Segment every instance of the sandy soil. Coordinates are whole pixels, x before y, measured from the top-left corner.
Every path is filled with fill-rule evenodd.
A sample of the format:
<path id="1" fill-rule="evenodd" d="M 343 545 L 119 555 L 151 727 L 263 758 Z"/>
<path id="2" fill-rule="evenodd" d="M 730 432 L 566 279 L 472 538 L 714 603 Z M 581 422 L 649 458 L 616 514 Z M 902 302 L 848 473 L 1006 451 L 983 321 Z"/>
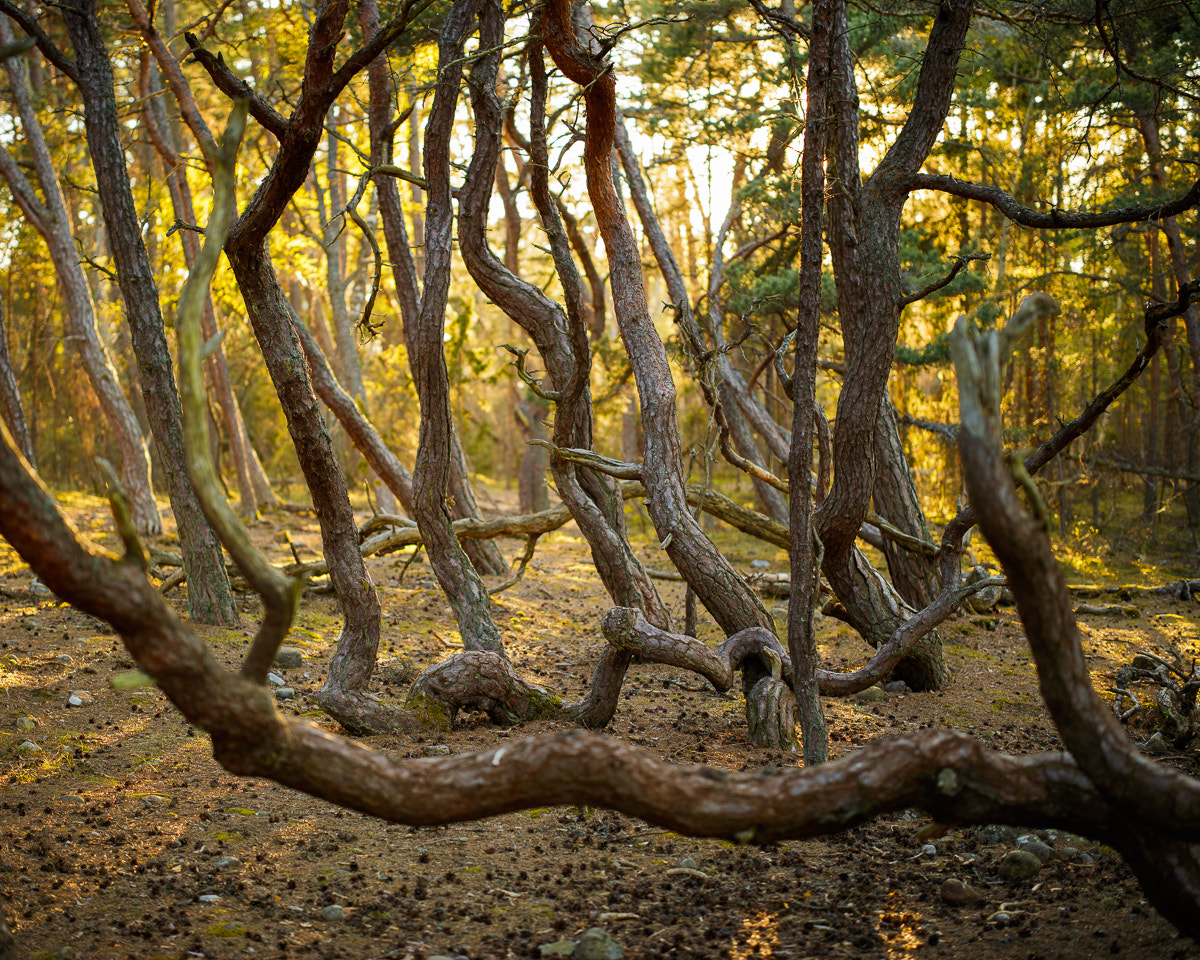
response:
<path id="1" fill-rule="evenodd" d="M 1017 843 L 1017 831 L 984 827 L 921 840 L 928 818 L 915 809 L 836 837 L 757 848 L 684 838 L 605 811 L 542 808 L 481 823 L 429 829 L 390 825 L 263 782 L 231 777 L 212 760 L 206 736 L 187 726 L 154 687 L 119 689 L 110 681 L 134 667 L 107 626 L 36 591 L 29 570 L 0 543 L 0 907 L 12 922 L 20 957 L 206 957 L 487 958 L 568 956 L 585 930 L 601 927 L 630 957 L 997 958 L 1198 957 L 1200 950 L 1157 916 L 1116 854 L 1085 839 L 1041 832 L 1055 856 L 1028 880 L 1002 881 L 998 863 Z M 889 693 L 826 703 L 836 756 L 870 741 L 932 725 L 966 728 L 1011 754 L 1049 750 L 1059 743 L 1038 696 L 1032 660 L 1014 611 L 1002 609 L 994 618 L 960 617 L 943 628 L 954 683 L 940 694 Z M 497 617 L 519 671 L 569 697 L 581 693 L 602 645 L 596 624 L 608 605 L 581 539 L 571 526 L 542 541 L 525 580 L 496 598 Z M 741 699 L 714 693 L 699 678 L 662 666 L 634 666 L 610 732 L 672 760 L 731 769 L 798 764 L 794 756 L 749 748 Z M 399 582 L 407 552 L 369 561 L 386 613 L 376 693 L 399 699 L 415 672 L 447 655 L 458 639 L 450 613 L 425 563 L 414 563 Z M 1100 690 L 1135 650 L 1167 642 L 1196 649 L 1196 607 L 1154 601 L 1136 619 L 1088 617 L 1083 634 Z M 332 597 L 309 594 L 290 642 L 305 654 L 302 668 L 278 671 L 298 695 L 280 709 L 335 727 L 306 700 L 321 680 L 339 624 Z M 465 751 L 557 728 L 546 722 L 500 730 L 469 716 L 455 730 L 413 739 L 373 737 L 370 745 L 406 757 Z M 255 528 L 262 544 L 279 563 L 291 557 L 278 532 L 286 524 L 302 557 L 316 556 L 320 539 L 312 516 L 280 514 Z M 247 596 L 243 630 L 200 630 L 222 660 L 234 666 L 249 641 L 258 603 Z M 832 664 L 861 664 L 867 652 L 847 628 L 828 619 L 821 626 L 823 653 Z M 753 559 L 785 571 L 785 554 L 763 544 L 722 535 L 722 545 L 747 572 Z M 83 531 L 104 538 L 108 511 L 100 500 L 73 496 L 69 509 Z M 662 591 L 682 621 L 682 589 L 664 582 Z M 664 555 L 652 544 L 640 547 L 651 566 L 665 566 Z M 950 880 L 963 881 L 980 899 L 966 904 Z M 717 640 L 716 625 L 705 619 L 701 637 Z M 518 556 L 524 544 L 501 542 L 507 556 Z"/>

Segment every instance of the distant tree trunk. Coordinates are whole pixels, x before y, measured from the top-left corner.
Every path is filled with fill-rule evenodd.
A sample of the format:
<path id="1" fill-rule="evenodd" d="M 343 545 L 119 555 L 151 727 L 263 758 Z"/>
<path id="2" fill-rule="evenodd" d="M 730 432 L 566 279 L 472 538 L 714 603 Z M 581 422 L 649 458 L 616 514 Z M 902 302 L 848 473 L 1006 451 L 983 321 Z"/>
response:
<path id="1" fill-rule="evenodd" d="M 204 337 L 217 346 L 205 364 L 222 414 L 222 425 L 230 446 L 239 493 L 239 505 L 242 512 L 249 515 L 257 514 L 259 501 L 252 479 L 243 425 L 231 382 L 223 346 L 220 341 L 211 295 L 205 298 L 202 320 Z M 167 184 L 176 218 L 188 224 L 197 224 L 190 186 L 179 155 L 181 144 L 174 125 L 168 122 L 166 110 L 153 77 L 149 50 L 142 54 L 140 90 L 145 105 L 144 112 L 147 132 L 167 171 Z M 199 242 L 194 231 L 183 229 L 178 231 L 186 265 L 190 268 L 199 254 Z"/>
<path id="2" fill-rule="evenodd" d="M 64 5 L 61 9 L 65 25 L 74 47 L 88 143 L 139 370 L 149 420 L 158 447 L 181 544 L 188 585 L 189 615 L 198 622 L 232 625 L 240 621 L 228 580 L 221 549 L 201 510 L 185 472 L 181 412 L 153 274 L 144 243 L 127 173 L 109 55 L 96 17 L 95 0 L 82 0 L 79 6 Z"/>
<path id="3" fill-rule="evenodd" d="M 35 175 L 42 190 L 43 201 L 38 200 L 20 168 L 4 148 L 0 148 L 0 170 L 27 219 L 45 240 L 55 269 L 64 306 L 64 319 L 69 342 L 80 360 L 121 454 L 121 479 L 130 502 L 135 527 L 142 535 L 155 536 L 162 533 L 162 520 L 152 492 L 149 449 L 135 413 L 121 388 L 119 378 L 97 330 L 94 304 L 71 232 L 71 220 L 61 192 L 55 168 L 29 93 L 27 67 L 22 57 L 9 57 L 4 63 Z M 13 36 L 7 17 L 0 17 L 0 43 L 11 43 Z"/>
<path id="4" fill-rule="evenodd" d="M 502 153 L 497 157 L 496 172 L 496 186 L 502 201 L 505 213 L 505 247 L 504 266 L 515 276 L 520 277 L 519 256 L 519 246 L 521 230 L 521 216 L 516 200 L 516 194 L 510 185 Z"/>
<path id="5" fill-rule="evenodd" d="M 0 304 L 0 410 L 19 451 L 32 468 L 36 469 L 36 457 L 31 435 L 21 401 L 17 380 L 11 364 L 11 358 L 2 304 Z"/>
<path id="6" fill-rule="evenodd" d="M 545 475 L 549 468 L 549 454 L 545 447 L 527 443 L 524 449 L 518 476 L 519 511 L 523 514 L 536 513 L 550 508 L 550 500 L 545 481 Z M 527 399 L 514 406 L 514 416 L 524 432 L 526 439 L 546 440 L 548 433 L 542 421 L 550 411 L 546 404 Z"/>
<path id="7" fill-rule="evenodd" d="M 410 245 L 398 188 L 392 177 L 380 176 L 375 180 L 379 201 L 379 211 L 401 311 L 410 369 L 416 383 L 419 372 L 419 344 L 413 339 L 422 307 L 420 280 L 425 270 L 425 218 L 418 212 L 413 213 L 414 231 L 413 241 L 419 254 L 416 259 Z M 392 143 L 383 139 L 392 117 L 388 75 L 385 63 L 377 59 L 368 69 L 373 104 L 370 117 L 373 156 L 391 159 Z M 452 500 L 450 507 L 452 518 L 480 516 L 465 458 L 451 418 L 449 479 L 442 492 Z M 461 545 L 477 572 L 483 575 L 502 575 L 507 572 L 507 566 L 496 543 L 484 540 L 469 540 Z M 410 142 L 410 158 L 417 155 L 418 136 L 415 132 Z M 424 192 L 414 185 L 414 195 L 420 196 Z"/>
<path id="8" fill-rule="evenodd" d="M 451 271 L 453 208 L 450 183 L 450 141 L 461 80 L 463 44 L 473 29 L 480 0 L 458 0 L 445 18 L 439 39 L 438 79 L 426 126 L 424 167 L 427 187 L 425 281 L 420 314 L 408 338 L 414 378 L 422 412 L 414 481 L 414 511 L 432 566 L 456 616 L 465 649 L 505 652 L 500 634 L 491 616 L 489 595 L 453 533 L 446 494 L 450 484 L 455 442 L 444 348 L 444 321 Z M 494 175 L 494 167 L 487 172 L 489 182 Z"/>
<path id="9" fill-rule="evenodd" d="M 1184 430 L 1185 470 L 1192 475 L 1200 474 L 1200 310 L 1194 302 L 1184 312 L 1183 317 L 1188 349 L 1191 361 L 1191 400 Z M 1162 152 L 1157 115 L 1145 110 L 1139 110 L 1136 115 L 1149 161 L 1150 177 L 1157 186 L 1165 188 L 1166 178 L 1161 164 Z M 1190 281 L 1191 277 L 1187 261 L 1187 254 L 1176 216 L 1161 219 L 1161 228 L 1166 239 L 1172 268 L 1177 286 L 1181 287 Z M 1187 480 L 1184 497 L 1190 526 L 1200 526 L 1200 483 Z"/>

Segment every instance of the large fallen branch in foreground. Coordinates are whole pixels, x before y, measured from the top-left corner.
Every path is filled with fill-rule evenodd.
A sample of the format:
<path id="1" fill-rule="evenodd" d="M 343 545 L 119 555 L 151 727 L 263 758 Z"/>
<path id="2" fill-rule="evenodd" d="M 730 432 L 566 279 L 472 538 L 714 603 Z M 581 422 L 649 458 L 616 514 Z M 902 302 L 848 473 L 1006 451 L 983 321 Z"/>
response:
<path id="1" fill-rule="evenodd" d="M 225 669 L 158 593 L 133 561 L 114 559 L 79 539 L 44 489 L 23 466 L 5 429 L 0 447 L 0 532 L 58 595 L 116 628 L 133 658 L 190 721 L 211 734 L 215 759 L 234 774 L 267 778 L 337 804 L 401 824 L 429 825 L 476 819 L 539 806 L 567 804 L 607 807 L 687 835 L 720 837 L 739 842 L 764 842 L 832 834 L 897 809 L 920 806 L 944 824 L 1001 823 L 1062 828 L 1093 836 L 1121 849 L 1146 881 L 1147 857 L 1155 857 L 1154 870 L 1171 870 L 1187 847 L 1177 841 L 1131 850 L 1126 823 L 1065 754 L 1008 757 L 957 731 L 931 730 L 879 742 L 844 759 L 810 769 L 733 773 L 702 767 L 679 767 L 613 738 L 573 732 L 507 742 L 498 748 L 449 758 L 400 761 L 305 721 L 282 718 L 266 688 Z M 1178 910 L 1148 887 L 1156 905 L 1184 931 L 1200 935 L 1200 912 Z"/>

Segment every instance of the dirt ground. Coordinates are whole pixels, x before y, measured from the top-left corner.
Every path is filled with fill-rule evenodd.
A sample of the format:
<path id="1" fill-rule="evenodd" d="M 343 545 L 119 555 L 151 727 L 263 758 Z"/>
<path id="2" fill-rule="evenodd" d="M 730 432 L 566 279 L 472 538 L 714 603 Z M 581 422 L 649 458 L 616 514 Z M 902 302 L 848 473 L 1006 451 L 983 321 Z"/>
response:
<path id="1" fill-rule="evenodd" d="M 920 840 L 927 818 L 915 809 L 836 837 L 757 848 L 681 837 L 621 815 L 577 808 L 533 810 L 480 823 L 421 829 L 390 825 L 263 782 L 229 776 L 212 760 L 208 739 L 185 724 L 157 689 L 120 684 L 133 665 L 108 627 L 47 595 L 6 545 L 0 544 L 0 904 L 14 929 L 20 958 L 334 957 L 371 958 L 617 956 L 610 940 L 574 947 L 586 930 L 600 927 L 631 958 L 993 958 L 1200 958 L 1200 949 L 1158 917 L 1117 855 L 1092 841 L 1042 831 L 1037 836 L 1055 853 L 1034 877 L 1002 881 L 998 863 L 1017 844 L 1019 831 L 991 827 Z M 835 757 L 873 740 L 933 725 L 968 729 L 1011 754 L 1053 749 L 1059 742 L 1039 700 L 1031 657 L 1014 611 L 1001 609 L 995 618 L 961 616 L 942 628 L 954 682 L 941 694 L 874 693 L 826 704 Z M 543 539 L 524 581 L 495 598 L 497 618 L 519 671 L 568 697 L 581 694 L 602 646 L 597 624 L 607 602 L 579 534 L 570 526 Z M 698 678 L 664 666 L 634 666 L 610 732 L 676 762 L 734 769 L 798 764 L 795 756 L 749 748 L 741 698 L 716 694 Z M 449 654 L 459 637 L 427 563 L 415 562 L 401 578 L 409 551 L 369 561 L 384 607 L 384 639 L 374 690 L 384 698 L 400 698 L 417 671 Z M 1194 653 L 1198 636 L 1196 606 L 1141 601 L 1139 619 L 1087 616 L 1082 629 L 1099 690 L 1135 650 L 1169 642 Z M 290 642 L 305 655 L 302 667 L 277 671 L 298 694 L 279 708 L 334 728 L 307 700 L 320 683 L 340 624 L 332 596 L 308 594 Z M 555 729 L 558 723 L 531 723 L 502 731 L 469 716 L 454 730 L 416 738 L 372 737 L 371 746 L 405 757 L 467 751 Z M 278 563 L 292 558 L 278 531 L 286 525 L 302 558 L 315 557 L 321 542 L 312 516 L 279 514 L 255 528 L 261 543 Z M 720 534 L 722 545 L 742 570 L 787 570 L 784 552 L 754 541 Z M 236 665 L 252 633 L 259 604 L 246 596 L 242 630 L 200 629 L 221 660 Z M 823 654 L 833 665 L 862 663 L 866 651 L 847 628 L 829 619 L 820 626 Z M 68 509 L 81 529 L 102 540 L 111 528 L 103 501 L 71 496 Z M 678 584 L 659 584 L 682 621 L 683 596 Z M 665 555 L 652 543 L 639 546 L 650 566 L 666 567 Z M 523 543 L 501 541 L 507 557 L 519 556 Z M 701 637 L 719 638 L 712 620 L 702 620 Z M 1165 760 L 1191 769 L 1188 757 Z"/>

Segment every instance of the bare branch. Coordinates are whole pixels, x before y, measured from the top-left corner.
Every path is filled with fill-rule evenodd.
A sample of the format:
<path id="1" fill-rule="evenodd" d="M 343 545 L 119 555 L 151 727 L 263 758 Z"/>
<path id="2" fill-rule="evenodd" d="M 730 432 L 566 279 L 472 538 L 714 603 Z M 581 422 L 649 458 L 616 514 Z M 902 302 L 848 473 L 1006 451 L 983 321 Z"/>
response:
<path id="1" fill-rule="evenodd" d="M 953 257 L 954 265 L 947 275 L 916 292 L 902 297 L 897 304 L 900 308 L 923 299 L 952 282 L 969 262 L 974 261 L 986 262 L 990 260 L 992 255 L 988 253 L 974 253 Z"/>

